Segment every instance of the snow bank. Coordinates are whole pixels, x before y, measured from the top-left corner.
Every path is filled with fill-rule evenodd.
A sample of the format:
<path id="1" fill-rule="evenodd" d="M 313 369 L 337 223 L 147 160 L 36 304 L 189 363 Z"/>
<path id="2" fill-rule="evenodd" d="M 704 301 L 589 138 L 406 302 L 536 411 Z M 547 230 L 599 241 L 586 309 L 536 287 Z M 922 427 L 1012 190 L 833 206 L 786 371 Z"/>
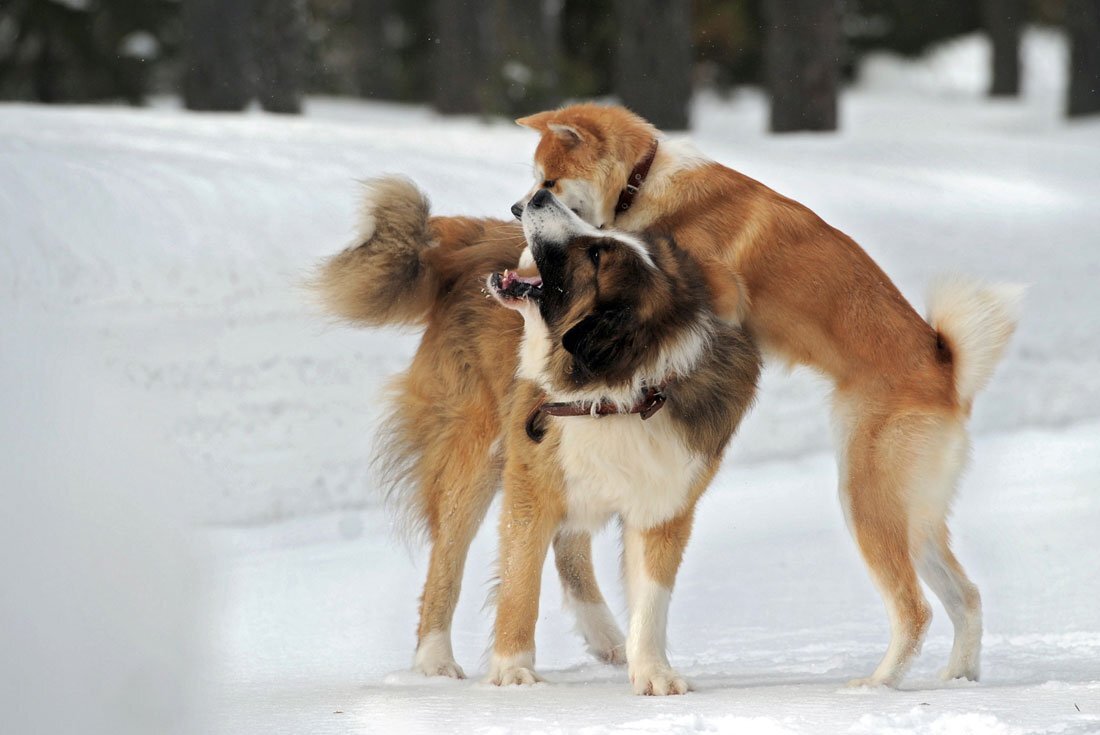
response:
<path id="1" fill-rule="evenodd" d="M 78 733 L 110 735 L 193 732 L 196 725 L 197 671 L 203 646 L 199 626 L 203 597 L 199 562 L 183 500 L 203 483 L 157 432 L 156 411 L 149 411 L 146 400 L 80 353 L 87 340 L 47 320 L 0 325 L 0 385 L 4 385 L 0 432 L 0 486 L 5 496 L 0 525 L 0 733 Z"/>

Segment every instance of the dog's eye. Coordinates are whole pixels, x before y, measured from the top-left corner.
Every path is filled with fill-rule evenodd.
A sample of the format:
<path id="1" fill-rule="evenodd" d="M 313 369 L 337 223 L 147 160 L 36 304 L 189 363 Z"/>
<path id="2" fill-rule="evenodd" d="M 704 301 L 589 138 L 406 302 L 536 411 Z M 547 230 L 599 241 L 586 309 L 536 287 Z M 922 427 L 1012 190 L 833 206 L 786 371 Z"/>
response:
<path id="1" fill-rule="evenodd" d="M 556 180 L 547 179 L 542 182 L 542 188 L 546 188 L 548 189 L 553 188 L 556 184 Z"/>
<path id="2" fill-rule="evenodd" d="M 598 246 L 593 246 L 588 249 L 588 255 L 590 259 L 593 264 L 598 266 L 600 258 L 601 250 Z"/>

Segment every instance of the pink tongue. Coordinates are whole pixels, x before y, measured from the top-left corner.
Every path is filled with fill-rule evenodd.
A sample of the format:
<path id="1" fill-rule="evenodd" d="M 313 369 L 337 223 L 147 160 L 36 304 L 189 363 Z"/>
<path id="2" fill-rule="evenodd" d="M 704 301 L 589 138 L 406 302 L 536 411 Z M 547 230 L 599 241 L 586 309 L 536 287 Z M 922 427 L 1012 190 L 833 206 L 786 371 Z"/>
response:
<path id="1" fill-rule="evenodd" d="M 527 277 L 519 275 L 513 271 L 507 270 L 502 274 L 500 289 L 507 290 L 516 282 L 537 286 L 542 284 L 542 280 L 541 276 L 531 276 Z"/>

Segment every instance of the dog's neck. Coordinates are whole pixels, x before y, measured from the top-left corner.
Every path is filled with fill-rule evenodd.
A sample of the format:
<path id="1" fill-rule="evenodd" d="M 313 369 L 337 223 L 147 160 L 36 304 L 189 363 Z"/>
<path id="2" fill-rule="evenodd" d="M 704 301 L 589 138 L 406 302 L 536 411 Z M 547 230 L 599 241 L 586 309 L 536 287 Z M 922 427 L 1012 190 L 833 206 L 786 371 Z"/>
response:
<path id="1" fill-rule="evenodd" d="M 646 153 L 633 167 L 628 176 L 625 187 L 621 190 L 615 209 L 616 216 L 620 216 L 626 213 L 631 207 L 636 196 L 644 185 L 659 148 L 659 142 L 655 137 Z"/>
<path id="2" fill-rule="evenodd" d="M 693 169 L 713 163 L 713 161 L 697 150 L 688 139 L 661 139 L 643 185 L 636 193 L 630 207 L 624 211 L 617 211 L 613 224 L 617 229 L 633 232 L 640 232 L 652 225 L 661 213 L 668 211 L 665 202 L 675 191 L 675 186 L 680 175 Z"/>
<path id="3" fill-rule="evenodd" d="M 543 416 L 570 417 L 596 417 L 619 414 L 637 414 L 642 421 L 648 420 L 662 408 L 666 401 L 665 391 L 675 376 L 671 376 L 666 380 L 656 386 L 646 386 L 633 406 L 625 408 L 613 403 L 576 401 L 572 402 L 558 402 L 542 401 L 530 412 L 525 424 L 525 430 L 530 439 L 538 443 L 545 437 L 545 427 L 541 420 Z"/>
<path id="4" fill-rule="evenodd" d="M 670 338 L 655 361 L 640 369 L 627 381 L 612 386 L 595 380 L 591 385 L 566 390 L 548 372 L 550 347 L 548 334 L 544 326 L 526 322 L 518 375 L 531 379 L 543 389 L 547 401 L 558 403 L 581 404 L 591 407 L 595 405 L 606 407 L 607 412 L 628 413 L 642 400 L 647 389 L 668 384 L 673 379 L 678 381 L 689 379 L 704 356 L 714 334 L 712 322 L 704 318 Z"/>

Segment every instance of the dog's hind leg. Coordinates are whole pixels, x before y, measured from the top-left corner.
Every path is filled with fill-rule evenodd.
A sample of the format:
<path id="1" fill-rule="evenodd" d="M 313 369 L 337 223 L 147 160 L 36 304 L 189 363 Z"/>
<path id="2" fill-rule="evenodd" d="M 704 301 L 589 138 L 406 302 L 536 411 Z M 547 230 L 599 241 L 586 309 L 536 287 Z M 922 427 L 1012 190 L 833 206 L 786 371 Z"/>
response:
<path id="1" fill-rule="evenodd" d="M 493 433 L 471 432 L 467 435 L 475 439 L 464 444 L 454 441 L 439 448 L 448 458 L 432 466 L 433 475 L 425 494 L 428 499 L 426 524 L 432 541 L 428 573 L 421 600 L 417 650 L 414 661 L 414 669 L 428 676 L 440 675 L 464 679 L 465 674 L 455 661 L 452 649 L 450 629 L 460 592 L 465 563 L 470 545 L 484 519 L 497 487 L 498 475 L 487 444 Z"/>
<path id="2" fill-rule="evenodd" d="M 944 679 L 964 678 L 977 681 L 980 671 L 980 655 L 982 628 L 980 595 L 977 588 L 968 578 L 950 549 L 950 537 L 946 521 L 958 480 L 967 459 L 969 443 L 964 427 L 956 417 L 946 416 L 940 419 L 929 418 L 922 428 L 923 438 L 917 442 L 911 493 L 911 534 L 912 550 L 920 577 L 941 601 L 954 626 L 954 642 L 948 666 L 940 673 Z"/>
<path id="3" fill-rule="evenodd" d="M 918 503 L 915 520 L 923 531 L 914 550 L 920 576 L 941 601 L 954 626 L 954 642 L 948 665 L 940 674 L 945 679 L 965 678 L 976 681 L 979 677 L 982 627 L 981 601 L 977 587 L 969 580 L 950 548 L 950 537 L 946 521 L 952 497 L 967 457 L 969 443 L 963 425 L 947 419 L 937 425 L 926 442 L 921 464 L 923 472 L 917 478 L 926 477 L 922 503 Z"/>
<path id="4" fill-rule="evenodd" d="M 577 628 L 584 639 L 590 652 L 600 661 L 618 665 L 625 664 L 625 638 L 601 594 L 595 575 L 592 560 L 591 535 L 586 532 L 562 532 L 558 533 L 553 542 L 556 566 L 563 586 L 565 604 L 572 610 L 576 618 Z"/>
<path id="5" fill-rule="evenodd" d="M 929 536 L 920 552 L 919 569 L 921 577 L 942 602 L 954 626 L 954 641 L 948 665 L 941 673 L 941 677 L 946 680 L 961 678 L 977 681 L 980 675 L 980 659 L 982 628 L 982 616 L 980 595 L 977 587 L 968 578 L 949 547 L 949 533 L 945 523 L 938 530 Z"/>
<path id="6" fill-rule="evenodd" d="M 414 661 L 414 669 L 428 676 L 439 675 L 465 679 L 465 674 L 455 661 L 452 648 L 450 630 L 461 587 L 463 572 L 469 547 L 483 519 L 493 495 L 492 489 L 479 494 L 471 493 L 465 499 L 459 491 L 442 500 L 442 505 L 455 511 L 431 532 L 432 542 L 428 574 L 421 599 L 417 649 Z"/>
<path id="7" fill-rule="evenodd" d="M 890 619 L 891 639 L 886 653 L 874 672 L 868 677 L 850 682 L 852 686 L 896 686 L 921 648 L 924 635 L 931 620 L 931 610 L 920 589 L 910 547 L 910 514 L 907 485 L 911 466 L 911 436 L 904 421 L 888 423 L 881 415 L 851 416 L 846 445 L 841 450 L 841 493 L 850 527 L 875 584 L 883 598 Z"/>
<path id="8" fill-rule="evenodd" d="M 533 684 L 541 680 L 534 671 L 535 655 L 535 630 L 538 614 L 542 570 L 553 539 L 565 515 L 564 505 L 559 494 L 540 483 L 524 462 L 513 462 L 510 456 L 505 472 L 504 493 L 500 522 L 499 583 L 495 597 L 497 606 L 491 659 L 487 681 L 499 686 Z"/>

